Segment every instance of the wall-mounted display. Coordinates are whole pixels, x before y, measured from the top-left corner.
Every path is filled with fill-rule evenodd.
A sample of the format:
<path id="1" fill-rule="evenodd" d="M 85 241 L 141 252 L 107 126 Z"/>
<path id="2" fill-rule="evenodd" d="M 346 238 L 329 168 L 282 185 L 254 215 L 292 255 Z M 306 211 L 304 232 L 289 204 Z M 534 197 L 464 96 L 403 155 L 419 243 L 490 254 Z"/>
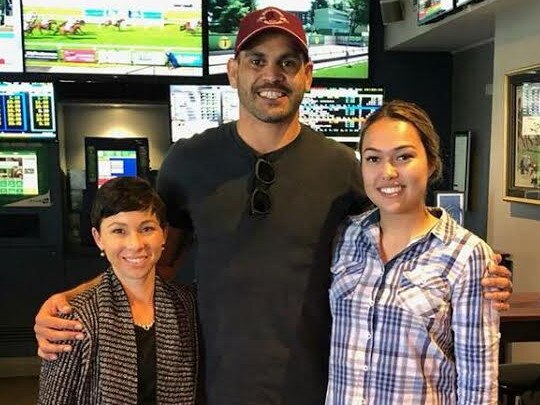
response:
<path id="1" fill-rule="evenodd" d="M 300 108 L 300 120 L 312 128 L 340 142 L 357 145 L 360 128 L 365 119 L 383 104 L 383 89 L 379 88 L 320 87 L 314 87 L 305 95 Z"/>
<path id="2" fill-rule="evenodd" d="M 198 86 L 194 85 L 171 85 L 170 90 L 171 134 L 171 140 L 174 142 L 182 138 L 188 138 L 197 133 L 200 133 L 209 128 L 216 127 L 221 124 L 236 120 L 238 119 L 239 109 L 239 102 L 236 89 L 229 86 L 205 85 Z"/>
<path id="3" fill-rule="evenodd" d="M 418 0 L 417 5 L 417 20 L 419 25 L 424 24 L 436 21 L 443 17 L 449 13 L 454 10 L 454 0 Z"/>
<path id="4" fill-rule="evenodd" d="M 21 9 L 19 0 L 0 0 L 0 72 L 23 72 L 22 44 L 21 31 Z"/>
<path id="5" fill-rule="evenodd" d="M 536 204 L 540 205 L 540 66 L 535 66 L 511 73 L 506 76 L 508 100 L 507 105 L 506 158 L 506 187 L 505 200 Z"/>
<path id="6" fill-rule="evenodd" d="M 203 45 L 201 0 L 155 0 L 150 2 L 141 0 L 126 1 L 122 0 L 23 0 L 24 61 L 26 71 L 33 72 L 97 74 L 128 75 L 191 76 L 203 76 Z"/>
<path id="7" fill-rule="evenodd" d="M 42 82 L 0 82 L 0 141 L 10 140 L 19 138 L 30 139 L 56 139 L 55 105 L 53 84 Z"/>
<path id="8" fill-rule="evenodd" d="M 369 0 L 358 0 L 349 2 L 337 0 L 329 0 L 322 3 L 309 0 L 299 0 L 282 4 L 267 0 L 227 0 L 209 0 L 208 10 L 209 40 L 209 74 L 225 73 L 227 60 L 233 56 L 234 52 L 236 34 L 240 20 L 253 9 L 260 9 L 271 6 L 277 6 L 296 15 L 303 23 L 308 39 L 310 56 L 314 63 L 314 77 L 364 79 L 368 77 L 369 41 Z"/>
<path id="9" fill-rule="evenodd" d="M 455 5 L 456 7 L 460 7 L 471 3 L 476 2 L 483 1 L 481 0 L 455 0 Z"/>
<path id="10" fill-rule="evenodd" d="M 369 114 L 381 106 L 383 101 L 383 90 L 379 88 L 353 88 L 316 86 L 305 94 L 299 109 L 300 121 L 314 129 L 341 142 L 354 144 L 358 143 L 358 134 L 362 123 Z M 170 90 L 171 129 L 172 143 L 182 138 L 188 138 L 207 129 L 238 119 L 240 105 L 236 89 L 229 86 L 195 85 L 171 85 Z"/>

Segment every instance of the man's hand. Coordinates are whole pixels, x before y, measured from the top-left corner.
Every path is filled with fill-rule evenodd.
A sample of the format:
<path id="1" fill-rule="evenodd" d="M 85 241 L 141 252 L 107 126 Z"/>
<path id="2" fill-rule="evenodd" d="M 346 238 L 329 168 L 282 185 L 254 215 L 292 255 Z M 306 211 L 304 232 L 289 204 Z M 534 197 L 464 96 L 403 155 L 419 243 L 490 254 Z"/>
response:
<path id="1" fill-rule="evenodd" d="M 62 319 L 58 317 L 58 313 L 71 313 L 71 308 L 68 303 L 66 293 L 60 293 L 52 296 L 43 304 L 36 316 L 34 328 L 38 345 L 38 355 L 45 360 L 56 360 L 58 352 L 68 352 L 72 349 L 71 345 L 54 343 L 60 341 L 66 341 L 85 338 L 82 332 L 82 324 L 78 321 Z"/>
<path id="2" fill-rule="evenodd" d="M 499 264 L 502 258 L 498 253 L 494 258 L 494 261 L 488 265 L 488 275 L 482 279 L 481 283 L 483 287 L 484 295 L 486 299 L 492 300 L 493 304 L 493 307 L 499 311 L 505 311 L 510 308 L 509 299 L 512 293 L 512 283 L 511 279 L 512 273 L 508 268 Z"/>

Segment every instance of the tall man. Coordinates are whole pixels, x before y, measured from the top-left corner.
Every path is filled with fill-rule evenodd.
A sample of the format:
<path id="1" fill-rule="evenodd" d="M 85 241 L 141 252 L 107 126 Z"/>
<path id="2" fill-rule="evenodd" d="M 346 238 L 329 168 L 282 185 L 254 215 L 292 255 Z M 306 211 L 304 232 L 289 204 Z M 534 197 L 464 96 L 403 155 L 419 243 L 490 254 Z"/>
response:
<path id="1" fill-rule="evenodd" d="M 207 405 L 315 405 L 324 403 L 327 382 L 330 322 L 328 298 L 331 243 L 339 223 L 350 213 L 359 212 L 367 203 L 361 183 L 359 165 L 351 150 L 330 140 L 300 124 L 298 111 L 303 95 L 311 87 L 313 63 L 309 60 L 306 37 L 299 19 L 287 12 L 272 7 L 250 13 L 241 21 L 236 43 L 235 57 L 228 62 L 229 83 L 238 90 L 240 101 L 239 121 L 210 130 L 174 145 L 163 162 L 158 181 L 158 190 L 166 202 L 171 227 L 164 257 L 167 265 L 171 266 L 187 233 L 193 233 L 197 244 L 196 265 L 199 306 L 205 362 L 204 366 L 206 401 Z M 55 347 L 48 341 L 75 336 L 74 332 L 50 331 L 49 327 L 66 326 L 49 315 L 66 304 L 58 297 L 50 299 L 38 315 L 36 329 L 42 357 L 48 358 L 64 346 Z M 507 286 L 505 278 L 493 280 L 500 286 Z"/>

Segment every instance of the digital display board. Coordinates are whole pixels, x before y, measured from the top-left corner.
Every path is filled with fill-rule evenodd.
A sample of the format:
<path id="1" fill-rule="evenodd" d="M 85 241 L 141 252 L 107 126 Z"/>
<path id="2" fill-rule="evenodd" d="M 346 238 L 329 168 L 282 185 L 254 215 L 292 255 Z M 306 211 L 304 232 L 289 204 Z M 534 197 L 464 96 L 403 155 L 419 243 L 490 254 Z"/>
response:
<path id="1" fill-rule="evenodd" d="M 201 0 L 133 0 L 129 1 L 121 0 L 23 0 L 24 56 L 26 71 L 33 72 L 131 75 L 188 76 L 203 76 L 203 45 Z"/>
<path id="2" fill-rule="evenodd" d="M 295 14 L 302 22 L 307 35 L 310 57 L 314 64 L 314 77 L 364 79 L 368 77 L 369 41 L 369 0 L 358 0 L 350 3 L 336 0 L 329 0 L 324 2 L 316 2 L 309 0 L 297 0 L 293 2 L 277 2 L 269 0 L 209 0 L 208 13 L 209 39 L 209 74 L 225 73 L 228 59 L 234 56 L 236 34 L 240 20 L 252 10 L 275 6 Z"/>
<path id="3" fill-rule="evenodd" d="M 382 88 L 363 88 L 321 87 L 313 87 L 307 94 L 305 94 L 299 110 L 300 121 L 314 129 L 341 142 L 350 143 L 357 143 L 361 125 L 367 116 L 382 105 L 384 92 Z M 203 85 L 199 86 L 183 85 L 171 85 L 170 90 L 172 143 L 182 138 L 188 138 L 207 129 L 238 119 L 239 109 L 239 101 L 236 89 L 229 86 L 219 86 Z"/>
<path id="4" fill-rule="evenodd" d="M 23 58 L 21 30 L 21 12 L 19 0 L 0 0 L 0 72 L 23 72 Z"/>
<path id="5" fill-rule="evenodd" d="M 0 82 L 0 140 L 17 138 L 52 139 L 56 138 L 55 104 L 53 84 L 40 82 Z"/>

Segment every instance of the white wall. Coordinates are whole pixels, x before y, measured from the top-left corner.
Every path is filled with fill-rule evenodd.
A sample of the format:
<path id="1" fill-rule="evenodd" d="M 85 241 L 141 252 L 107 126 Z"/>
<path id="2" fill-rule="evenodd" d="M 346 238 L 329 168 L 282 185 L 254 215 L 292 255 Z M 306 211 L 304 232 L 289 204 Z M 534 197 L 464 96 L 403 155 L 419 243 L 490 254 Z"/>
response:
<path id="1" fill-rule="evenodd" d="M 63 119 L 62 133 L 60 135 L 61 148 L 65 150 L 65 160 L 63 170 L 84 170 L 85 165 L 84 154 L 84 136 L 107 137 L 145 137 L 149 138 L 150 154 L 150 169 L 159 169 L 170 144 L 170 123 L 168 106 L 164 105 L 96 104 L 75 103 L 63 105 L 61 115 Z"/>
<path id="2" fill-rule="evenodd" d="M 502 200 L 504 193 L 504 178 L 505 100 L 504 77 L 507 72 L 533 65 L 540 65 L 540 0 L 528 2 L 525 6 L 510 9 L 496 15 L 495 27 L 493 102 L 489 201 L 488 224 L 488 242 L 493 246 L 512 253 L 514 260 L 514 281 L 515 291 L 540 291 L 540 261 L 538 257 L 540 250 L 540 206 L 506 202 Z M 540 344 L 516 344 L 513 351 L 514 361 L 540 361 Z"/>

